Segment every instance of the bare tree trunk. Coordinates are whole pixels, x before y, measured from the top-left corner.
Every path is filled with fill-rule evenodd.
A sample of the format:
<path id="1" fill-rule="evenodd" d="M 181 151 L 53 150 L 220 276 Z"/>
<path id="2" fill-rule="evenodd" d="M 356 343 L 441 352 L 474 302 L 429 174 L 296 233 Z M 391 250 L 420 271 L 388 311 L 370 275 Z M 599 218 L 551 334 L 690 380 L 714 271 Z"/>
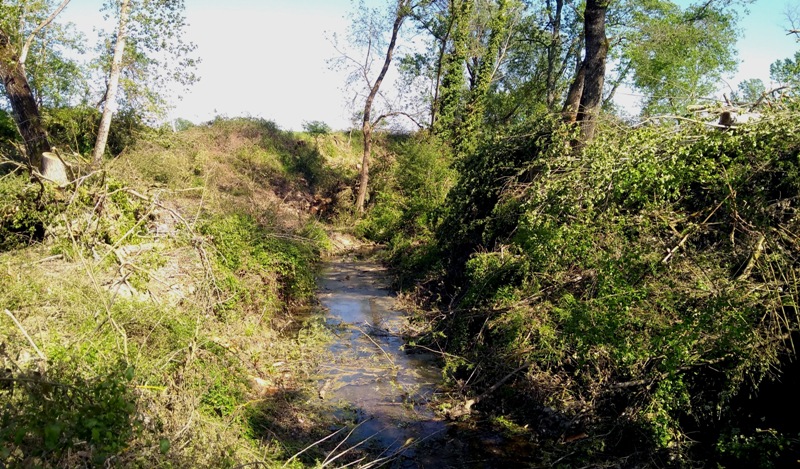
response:
<path id="1" fill-rule="evenodd" d="M 369 167 L 372 142 L 372 129 L 370 123 L 364 121 L 362 129 L 364 140 L 363 148 L 364 146 L 362 161 L 359 184 L 359 191 L 357 197 L 356 205 L 359 213 L 363 213 L 365 204 L 369 177 Z"/>
<path id="2" fill-rule="evenodd" d="M 577 66 L 576 73 L 572 83 L 568 91 L 567 97 L 563 107 L 562 114 L 564 121 L 568 123 L 576 123 L 580 101 L 583 92 L 585 77 L 585 70 L 582 61 L 579 60 Z"/>
<path id="3" fill-rule="evenodd" d="M 437 61 L 437 67 L 435 80 L 433 101 L 431 105 L 430 127 L 432 130 L 436 122 L 440 98 L 440 91 L 444 65 L 444 60 L 447 46 L 450 36 L 454 21 L 452 15 L 451 15 L 446 33 L 441 40 Z"/>
<path id="4" fill-rule="evenodd" d="M 96 141 L 93 153 L 93 163 L 96 167 L 101 165 L 107 142 L 111 124 L 111 120 L 116 109 L 116 97 L 121 71 L 127 31 L 126 32 L 130 9 L 130 0 L 122 0 L 120 12 L 119 26 L 114 50 L 104 107 L 99 127 Z"/>
<path id="5" fill-rule="evenodd" d="M 16 123 L 25 145 L 29 169 L 42 170 L 42 153 L 52 151 L 33 93 L 26 76 L 23 65 L 17 56 L 16 51 L 6 33 L 0 29 L 0 77 L 11 105 Z"/>
<path id="6" fill-rule="evenodd" d="M 364 138 L 362 165 L 360 176 L 360 184 L 356 204 L 356 208 L 359 213 L 363 213 L 365 204 L 368 187 L 369 173 L 369 161 L 371 153 L 373 124 L 371 121 L 371 113 L 374 100 L 385 77 L 390 65 L 401 25 L 408 14 L 408 0 L 398 0 L 396 16 L 393 26 L 392 33 L 382 68 L 366 99 L 363 116 L 362 127 Z"/>
<path id="7" fill-rule="evenodd" d="M 556 91 L 556 85 L 558 81 L 557 60 L 560 56 L 561 50 L 561 24 L 563 5 L 563 0 L 557 0 L 554 14 L 551 8 L 551 0 L 548 0 L 547 5 L 550 12 L 551 32 L 551 40 L 547 52 L 547 72 L 546 79 L 547 93 L 546 97 L 548 110 L 553 111 L 556 105 L 556 101 L 558 97 Z"/>
<path id="8" fill-rule="evenodd" d="M 584 18 L 585 22 L 585 33 L 586 49 L 583 67 L 585 72 L 584 87 L 580 102 L 577 119 L 581 124 L 581 139 L 584 144 L 593 139 L 596 127 L 597 119 L 601 107 L 607 55 L 609 47 L 609 43 L 605 33 L 605 21 L 609 0 L 587 0 Z"/>

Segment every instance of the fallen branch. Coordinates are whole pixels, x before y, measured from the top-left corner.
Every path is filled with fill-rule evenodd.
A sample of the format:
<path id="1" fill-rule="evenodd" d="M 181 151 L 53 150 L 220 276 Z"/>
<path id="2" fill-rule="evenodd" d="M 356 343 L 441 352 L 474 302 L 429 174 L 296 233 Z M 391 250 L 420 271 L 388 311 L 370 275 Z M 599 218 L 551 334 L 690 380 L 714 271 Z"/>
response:
<path id="1" fill-rule="evenodd" d="M 36 352 L 40 359 L 46 362 L 47 360 L 46 356 L 43 353 L 38 347 L 30 336 L 25 329 L 13 314 L 12 312 L 7 309 L 4 309 L 4 313 L 11 318 L 14 323 L 25 337 Z"/>
<path id="2" fill-rule="evenodd" d="M 381 350 L 393 368 L 396 368 L 396 365 L 390 355 L 367 333 L 356 325 L 352 325 L 352 327 L 359 331 L 371 341 L 375 346 Z"/>
<path id="3" fill-rule="evenodd" d="M 763 252 L 764 248 L 765 240 L 765 235 L 762 234 L 759 238 L 757 243 L 744 269 L 741 274 L 737 276 L 735 280 L 739 281 L 745 279 L 750 275 L 753 268 Z"/>

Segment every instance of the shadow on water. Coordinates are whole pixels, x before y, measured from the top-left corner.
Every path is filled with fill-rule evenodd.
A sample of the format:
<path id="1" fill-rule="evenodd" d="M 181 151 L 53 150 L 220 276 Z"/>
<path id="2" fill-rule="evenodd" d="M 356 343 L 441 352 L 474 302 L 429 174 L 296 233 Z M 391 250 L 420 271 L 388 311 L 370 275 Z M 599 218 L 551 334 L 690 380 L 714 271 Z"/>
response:
<path id="1" fill-rule="evenodd" d="M 530 445 L 486 430 L 479 430 L 438 418 L 431 407 L 441 386 L 442 374 L 435 355 L 404 352 L 401 332 L 405 318 L 403 313 L 395 308 L 395 299 L 387 287 L 388 283 L 385 270 L 376 263 L 351 259 L 340 259 L 327 263 L 318 280 L 319 300 L 327 312 L 326 321 L 338 337 L 329 348 L 333 359 L 320 370 L 319 397 L 336 408 L 337 419 L 353 422 L 355 426 L 340 449 L 355 447 L 367 452 L 363 465 L 405 468 L 428 467 L 521 467 L 530 454 Z"/>

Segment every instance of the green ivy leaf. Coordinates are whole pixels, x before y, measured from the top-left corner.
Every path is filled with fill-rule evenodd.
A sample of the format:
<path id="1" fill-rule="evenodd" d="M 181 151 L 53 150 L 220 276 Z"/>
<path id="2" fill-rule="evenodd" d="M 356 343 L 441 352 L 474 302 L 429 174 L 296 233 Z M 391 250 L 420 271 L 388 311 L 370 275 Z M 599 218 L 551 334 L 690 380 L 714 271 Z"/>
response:
<path id="1" fill-rule="evenodd" d="M 170 447 L 170 442 L 169 440 L 165 438 L 161 438 L 159 442 L 159 447 L 161 454 L 165 454 L 169 451 Z"/>

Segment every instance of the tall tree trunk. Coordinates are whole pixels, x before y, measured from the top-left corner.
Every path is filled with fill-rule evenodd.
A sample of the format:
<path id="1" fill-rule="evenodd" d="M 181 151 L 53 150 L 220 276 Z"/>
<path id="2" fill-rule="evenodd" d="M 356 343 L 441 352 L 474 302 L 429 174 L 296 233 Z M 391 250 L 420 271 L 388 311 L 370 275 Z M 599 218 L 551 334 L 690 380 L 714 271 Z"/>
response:
<path id="1" fill-rule="evenodd" d="M 434 131 L 446 140 L 451 140 L 454 136 L 458 119 L 458 111 L 461 106 L 461 101 L 465 85 L 464 69 L 467 53 L 467 43 L 469 36 L 469 19 L 472 14 L 474 0 L 450 0 L 450 12 L 453 24 L 452 41 L 452 51 L 443 58 L 444 69 L 442 78 L 438 117 L 434 126 Z"/>
<path id="2" fill-rule="evenodd" d="M 454 22 L 453 19 L 453 15 L 451 14 L 449 19 L 447 31 L 441 39 L 437 60 L 437 65 L 434 89 L 433 101 L 431 105 L 430 128 L 433 129 L 436 123 L 438 117 L 437 113 L 440 105 L 440 92 L 444 67 L 445 54 L 450 37 Z"/>
<path id="3" fill-rule="evenodd" d="M 9 37 L 4 31 L 0 30 L 0 77 L 13 111 L 14 118 L 25 145 L 29 169 L 42 170 L 42 153 L 52 150 L 31 88 L 26 77 L 23 66 Z"/>
<path id="4" fill-rule="evenodd" d="M 360 176 L 360 184 L 356 204 L 356 208 L 359 213 L 363 213 L 365 204 L 368 187 L 369 173 L 369 161 L 371 153 L 373 124 L 371 120 L 372 105 L 376 96 L 389 68 L 393 55 L 401 25 L 408 14 L 408 0 L 398 0 L 397 6 L 396 17 L 393 25 L 391 37 L 385 57 L 385 60 L 381 70 L 366 99 L 363 114 L 362 128 L 364 140 L 363 151 L 362 164 Z"/>
<path id="5" fill-rule="evenodd" d="M 116 98 L 122 66 L 122 62 L 126 40 L 127 26 L 130 10 L 130 0 L 122 0 L 120 11 L 119 25 L 113 56 L 104 106 L 93 154 L 93 163 L 96 167 L 101 165 L 107 142 L 110 130 L 111 120 L 116 109 Z"/>
<path id="6" fill-rule="evenodd" d="M 485 55 L 477 66 L 475 71 L 474 80 L 464 112 L 462 123 L 456 128 L 455 137 L 455 145 L 458 156 L 472 153 L 475 149 L 485 116 L 486 100 L 500 57 L 503 39 L 509 33 L 509 3 L 505 0 L 498 0 L 498 10 L 490 23 L 491 29 Z"/>
<path id="7" fill-rule="evenodd" d="M 563 0 L 556 0 L 555 12 L 552 11 L 552 0 L 548 0 L 547 4 L 550 17 L 551 29 L 551 40 L 547 50 L 546 101 L 548 110 L 552 112 L 555 108 L 558 97 L 556 87 L 559 75 L 557 68 L 557 61 L 561 54 L 561 25 L 563 6 Z"/>
<path id="8" fill-rule="evenodd" d="M 576 68 L 575 76 L 570 87 L 563 107 L 562 114 L 564 121 L 568 123 L 575 123 L 577 119 L 578 111 L 580 104 L 581 97 L 583 92 L 585 77 L 585 70 L 579 55 L 579 59 Z"/>
<path id="9" fill-rule="evenodd" d="M 585 23 L 585 36 L 586 46 L 583 66 L 585 75 L 583 92 L 581 96 L 577 119 L 581 126 L 581 142 L 586 143 L 593 139 L 596 127 L 597 119 L 601 107 L 607 55 L 609 47 L 609 43 L 605 33 L 605 21 L 609 0 L 587 0 L 584 17 Z"/>

